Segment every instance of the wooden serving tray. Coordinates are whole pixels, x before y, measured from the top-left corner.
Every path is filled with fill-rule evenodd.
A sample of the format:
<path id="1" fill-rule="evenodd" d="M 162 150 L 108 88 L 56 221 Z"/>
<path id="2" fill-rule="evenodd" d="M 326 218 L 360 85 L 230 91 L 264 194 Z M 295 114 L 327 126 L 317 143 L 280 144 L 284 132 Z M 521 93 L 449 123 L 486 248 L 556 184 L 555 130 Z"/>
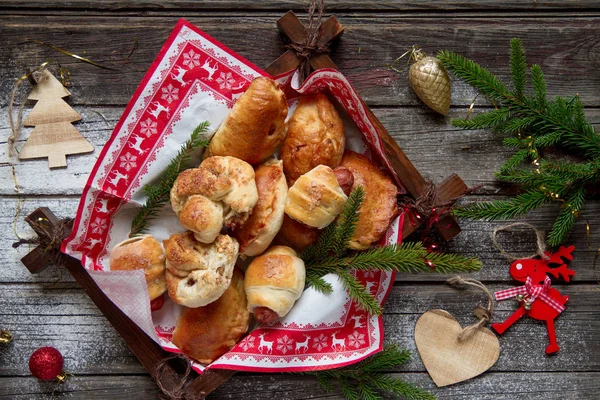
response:
<path id="1" fill-rule="evenodd" d="M 53 252 L 40 245 L 21 259 L 23 263 L 32 274 L 39 273 L 58 260 L 59 264 L 66 268 L 126 342 L 133 353 L 147 370 L 154 380 L 159 380 L 165 391 L 183 390 L 185 398 L 193 399 L 204 398 L 231 377 L 236 372 L 232 370 L 207 370 L 201 376 L 193 372 L 185 383 L 182 380 L 186 367 L 180 359 L 172 359 L 165 363 L 166 359 L 172 358 L 172 354 L 164 350 L 148 336 L 113 303 L 96 284 L 79 260 L 65 254 Z M 367 108 L 368 115 L 382 139 L 386 154 L 394 169 L 409 193 L 416 198 L 426 189 L 427 183 L 375 115 L 371 110 Z M 35 229 L 41 238 L 53 238 L 55 228 L 61 221 L 47 208 L 43 207 L 36 210 L 24 219 Z M 291 10 L 277 21 L 277 25 L 282 34 L 291 40 L 300 41 L 307 35 L 306 29 Z M 468 188 L 458 175 L 453 174 L 438 187 L 438 200 L 441 201 L 459 196 Z M 273 76 L 281 74 L 299 66 L 301 62 L 292 51 L 288 50 L 265 70 Z M 319 27 L 320 40 L 329 42 L 341 36 L 343 29 L 335 17 L 331 16 Z M 449 215 L 440 220 L 440 232 L 447 241 L 460 232 L 460 227 Z M 322 54 L 311 59 L 311 65 L 314 70 L 325 68 L 338 69 L 328 55 Z M 405 218 L 403 237 L 407 236 L 418 228 L 418 222 L 409 222 L 410 218 Z M 67 228 L 62 232 L 66 238 L 70 232 Z M 160 371 L 156 368 L 162 364 Z"/>

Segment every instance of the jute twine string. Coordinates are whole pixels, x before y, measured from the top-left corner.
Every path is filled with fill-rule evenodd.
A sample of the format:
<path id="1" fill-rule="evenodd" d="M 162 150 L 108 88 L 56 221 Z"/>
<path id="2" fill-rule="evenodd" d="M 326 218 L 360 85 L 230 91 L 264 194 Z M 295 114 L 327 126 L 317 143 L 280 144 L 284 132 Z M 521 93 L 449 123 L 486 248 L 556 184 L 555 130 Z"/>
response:
<path id="1" fill-rule="evenodd" d="M 173 356 L 162 359 L 157 365 L 152 375 L 155 379 L 161 393 L 160 398 L 168 400 L 193 400 L 189 393 L 186 394 L 185 387 L 192 370 L 191 367 L 191 360 L 186 356 L 182 354 L 178 354 Z M 164 380 L 165 368 L 171 360 L 175 360 L 176 359 L 182 360 L 186 366 L 185 374 L 179 379 L 179 383 L 174 387 L 170 389 L 166 387 L 163 381 Z M 203 397 L 198 396 L 194 398 L 200 399 Z"/>
<path id="2" fill-rule="evenodd" d="M 549 257 L 545 254 L 546 248 L 544 232 L 539 230 L 529 223 L 523 222 L 516 222 L 509 224 L 494 228 L 492 235 L 492 240 L 493 244 L 500 252 L 500 253 L 510 261 L 514 261 L 518 259 L 532 258 L 539 256 L 543 259 L 549 259 Z M 536 253 L 529 256 L 519 256 L 509 253 L 502 248 L 497 239 L 498 232 L 505 231 L 511 231 L 511 229 L 519 226 L 528 228 L 534 231 L 536 238 Z"/>
<path id="3" fill-rule="evenodd" d="M 17 110 L 16 120 L 14 114 L 14 106 L 17 94 L 23 82 L 26 80 L 30 81 L 31 87 L 27 92 L 25 98 L 26 100 L 35 85 L 39 80 L 50 61 L 46 61 L 31 71 L 29 71 L 24 75 L 18 78 L 13 87 L 9 100 L 8 115 L 11 132 L 7 140 L 8 144 L 8 148 L 9 158 L 12 158 L 15 154 L 15 142 L 19 139 L 22 126 L 22 114 L 26 101 L 22 101 Z"/>
<path id="4" fill-rule="evenodd" d="M 456 202 L 465 196 L 470 194 L 482 187 L 482 185 L 477 185 L 466 190 L 458 196 L 442 201 L 438 200 L 439 190 L 438 186 L 431 181 L 427 181 L 425 189 L 421 193 L 416 199 L 411 198 L 407 198 L 399 205 L 403 208 L 408 208 L 428 220 L 434 212 L 438 212 L 438 216 L 451 212 Z"/>
<path id="5" fill-rule="evenodd" d="M 60 264 L 60 260 L 63 255 L 60 250 L 60 247 L 65 238 L 71 233 L 73 219 L 68 217 L 57 221 L 59 222 L 52 227 L 49 220 L 45 218 L 39 218 L 31 222 L 31 227 L 36 232 L 37 237 L 25 239 L 21 239 L 11 245 L 13 248 L 17 248 L 25 244 L 31 244 L 43 246 L 45 252 L 48 253 L 53 264 Z"/>
<path id="6" fill-rule="evenodd" d="M 482 290 L 488 299 L 487 309 L 479 306 L 475 309 L 475 314 L 478 318 L 477 322 L 464 328 L 458 337 L 459 342 L 466 339 L 473 333 L 490 322 L 494 307 L 494 298 L 492 294 L 483 283 L 477 280 L 468 278 L 464 278 L 460 276 L 456 276 L 447 280 L 448 284 L 455 286 L 465 285 L 474 287 Z"/>
<path id="7" fill-rule="evenodd" d="M 307 35 L 302 42 L 291 42 L 285 47 L 293 50 L 301 60 L 301 64 L 299 68 L 300 78 L 301 84 L 310 73 L 311 66 L 310 61 L 313 56 L 320 54 L 328 54 L 330 50 L 327 43 L 319 43 L 319 29 L 321 25 L 324 12 L 324 0 L 311 0 L 308 10 L 308 20 Z"/>

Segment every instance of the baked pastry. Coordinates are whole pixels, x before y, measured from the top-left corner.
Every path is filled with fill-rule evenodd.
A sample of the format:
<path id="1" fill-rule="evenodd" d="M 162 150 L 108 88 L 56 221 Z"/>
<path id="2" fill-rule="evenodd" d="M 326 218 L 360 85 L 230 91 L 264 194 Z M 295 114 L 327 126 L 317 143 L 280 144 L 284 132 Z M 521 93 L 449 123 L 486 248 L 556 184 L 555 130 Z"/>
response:
<path id="1" fill-rule="evenodd" d="M 289 190 L 285 210 L 286 214 L 292 218 L 309 226 L 322 229 L 331 223 L 343 209 L 345 203 L 347 198 L 339 184 L 333 171 L 330 167 L 323 165 L 319 165 L 297 179 L 293 186 Z"/>
<path id="2" fill-rule="evenodd" d="M 288 189 L 282 166 L 282 161 L 273 160 L 260 165 L 255 172 L 255 180 L 258 193 L 258 201 L 251 215 L 246 223 L 239 228 L 235 229 L 232 234 L 238 241 L 240 245 L 240 253 L 249 256 L 255 256 L 261 254 L 271 243 L 273 239 L 281 227 L 283 220 L 285 204 Z"/>
<path id="3" fill-rule="evenodd" d="M 247 307 L 247 302 L 244 290 L 243 275 L 236 267 L 233 272 L 230 286 L 219 299 L 205 306 L 197 308 L 183 308 L 178 318 L 171 342 L 185 354 L 204 364 L 209 364 L 232 348 L 248 330 L 250 317 Z"/>
<path id="4" fill-rule="evenodd" d="M 291 218 L 286 214 L 284 216 L 282 225 L 275 239 L 276 243 L 282 245 L 290 247 L 300 252 L 310 245 L 317 241 L 321 232 L 319 229 L 308 226 Z"/>
<path id="5" fill-rule="evenodd" d="M 159 297 L 167 290 L 165 279 L 165 255 L 162 246 L 155 238 L 150 235 L 143 235 L 128 239 L 116 245 L 112 250 L 110 254 L 110 270 L 135 270 L 139 269 L 144 270 L 146 280 L 151 301 Z"/>
<path id="6" fill-rule="evenodd" d="M 251 164 L 257 164 L 269 157 L 285 138 L 287 127 L 285 120 L 287 118 L 288 108 L 285 95 L 276 82 L 268 77 L 258 77 L 250 85 L 244 94 L 239 98 L 230 112 L 213 137 L 204 154 L 205 158 L 215 156 L 231 156 L 239 158 Z"/>
<path id="7" fill-rule="evenodd" d="M 358 250 L 366 249 L 382 237 L 398 213 L 397 200 L 398 190 L 392 180 L 364 156 L 351 151 L 346 151 L 340 165 L 351 171 L 354 177 L 353 189 L 361 185 L 364 190 L 364 200 L 360 209 L 360 213 L 355 232 L 350 242 L 350 248 Z"/>
<path id="8" fill-rule="evenodd" d="M 248 301 L 248 310 L 252 312 L 257 320 L 264 323 L 269 323 L 286 315 L 290 311 L 296 300 L 300 298 L 304 289 L 305 281 L 305 268 L 303 260 L 299 258 L 294 250 L 285 246 L 273 246 L 263 254 L 252 261 L 247 270 L 244 282 L 244 286 Z"/>
<path id="9" fill-rule="evenodd" d="M 291 185 L 301 176 L 320 164 L 335 168 L 340 164 L 344 152 L 345 142 L 344 126 L 334 106 L 325 95 L 321 94 L 302 96 L 295 111 L 288 123 L 288 132 L 281 148 L 281 157 L 283 161 L 284 171 L 289 184 Z"/>
<path id="10" fill-rule="evenodd" d="M 248 163 L 233 157 L 212 157 L 203 161 L 198 168 L 185 170 L 178 176 L 171 190 L 170 195 L 171 204 L 182 225 L 196 234 L 196 239 L 204 243 L 210 243 L 214 241 L 223 226 L 233 228 L 242 224 L 247 220 L 258 199 L 254 170 Z"/>
<path id="11" fill-rule="evenodd" d="M 225 291 L 230 284 L 233 270 L 237 259 L 239 246 L 236 240 L 226 235 L 218 235 L 214 242 L 210 244 L 202 243 L 196 240 L 193 232 L 187 232 L 171 235 L 164 243 L 166 258 L 166 281 L 169 295 L 174 302 L 189 307 L 199 307 L 204 306 L 218 299 Z"/>

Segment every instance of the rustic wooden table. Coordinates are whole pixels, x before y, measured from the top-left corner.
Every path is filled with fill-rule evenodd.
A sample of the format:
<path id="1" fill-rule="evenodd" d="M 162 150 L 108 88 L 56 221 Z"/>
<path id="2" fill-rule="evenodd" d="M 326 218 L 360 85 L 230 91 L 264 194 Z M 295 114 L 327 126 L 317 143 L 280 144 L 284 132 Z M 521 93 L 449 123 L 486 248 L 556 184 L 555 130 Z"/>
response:
<path id="1" fill-rule="evenodd" d="M 0 347 L 0 399 L 48 399 L 53 387 L 30 376 L 27 365 L 28 356 L 38 347 L 52 345 L 63 351 L 66 369 L 75 376 L 56 394 L 57 398 L 94 399 L 156 399 L 157 387 L 120 338 L 79 287 L 67 275 L 54 268 L 34 277 L 18 261 L 28 249 L 13 250 L 13 222 L 19 203 L 6 154 L 8 96 L 15 79 L 27 69 L 51 58 L 71 70 L 70 102 L 83 117 L 77 128 L 97 148 L 93 154 L 69 157 L 67 169 L 48 171 L 47 161 L 16 162 L 15 170 L 21 189 L 21 217 L 40 206 L 47 206 L 62 216 L 73 215 L 92 165 L 138 83 L 179 17 L 183 17 L 260 66 L 266 66 L 284 51 L 275 26 L 276 19 L 289 9 L 301 11 L 306 4 L 296 0 L 235 1 L 151 0 L 116 1 L 112 0 L 3 0 L 0 4 L 0 154 L 0 262 L 0 328 L 9 329 L 15 336 L 14 343 Z M 600 7 L 597 0 L 478 1 L 438 0 L 377 1 L 331 0 L 326 2 L 328 12 L 336 14 L 347 31 L 331 56 L 423 174 L 438 182 L 452 172 L 458 172 L 469 185 L 484 184 L 479 194 L 467 200 L 493 200 L 514 193 L 515 188 L 497 184 L 492 174 L 510 154 L 490 132 L 452 129 L 449 118 L 443 118 L 424 107 L 410 90 L 405 76 L 399 76 L 384 67 L 414 43 L 433 53 L 440 49 L 454 50 L 480 62 L 504 78 L 508 76 L 507 57 L 509 38 L 522 37 L 530 62 L 542 64 L 552 95 L 580 95 L 592 120 L 600 125 Z M 568 309 L 556 322 L 561 351 L 551 358 L 543 354 L 547 339 L 544 324 L 525 318 L 500 338 L 501 354 L 497 364 L 481 378 L 436 390 L 415 351 L 413 331 L 417 317 L 430 308 L 444 308 L 458 317 L 462 324 L 472 323 L 471 309 L 483 298 L 475 292 L 460 293 L 444 284 L 446 275 L 399 275 L 384 311 L 386 340 L 414 351 L 411 363 L 395 373 L 434 392 L 439 398 L 548 399 L 598 398 L 600 387 L 600 293 L 594 265 L 595 250 L 600 246 L 600 202 L 596 198 L 588 203 L 568 241 L 578 246 L 572 266 L 578 273 L 571 284 L 556 286 L 571 297 Z M 216 399 L 263 399 L 277 392 L 278 399 L 339 398 L 339 393 L 327 394 L 308 376 L 238 373 L 211 396 Z M 451 242 L 452 251 L 481 258 L 485 266 L 474 276 L 496 290 L 513 285 L 508 273 L 508 264 L 491 245 L 490 233 L 496 223 L 462 222 L 463 233 Z M 115 71 L 102 70 L 74 60 L 39 45 L 21 42 L 26 38 L 48 42 L 119 68 Z M 462 83 L 454 84 L 451 117 L 463 117 L 476 92 Z M 552 206 L 526 218 L 541 228 L 549 229 L 557 209 Z M 534 247 L 531 235 L 521 234 L 510 245 L 510 250 L 528 252 Z M 515 302 L 500 302 L 495 320 L 503 320 L 512 312 Z M 20 217 L 15 229 L 21 236 L 32 234 Z M 592 249 L 587 247 L 585 220 L 590 221 Z M 138 47 L 127 63 L 122 63 L 138 40 Z"/>

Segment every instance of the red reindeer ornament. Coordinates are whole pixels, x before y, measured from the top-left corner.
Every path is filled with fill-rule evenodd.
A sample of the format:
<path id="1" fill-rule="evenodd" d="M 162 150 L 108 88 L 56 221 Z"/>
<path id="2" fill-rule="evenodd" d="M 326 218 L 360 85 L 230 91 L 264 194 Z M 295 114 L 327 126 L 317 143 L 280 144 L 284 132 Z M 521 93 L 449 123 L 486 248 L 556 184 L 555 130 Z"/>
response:
<path id="1" fill-rule="evenodd" d="M 533 319 L 545 321 L 550 343 L 546 348 L 546 353 L 551 354 L 556 352 L 560 349 L 557 343 L 554 322 L 555 318 L 564 310 L 564 306 L 570 297 L 561 295 L 559 291 L 550 287 L 550 279 L 546 274 L 551 274 L 556 278 L 561 277 L 565 282 L 569 282 L 571 277 L 575 275 L 575 271 L 567 268 L 564 260 L 573 260 L 572 252 L 576 248 L 572 246 L 567 247 L 561 246 L 556 253 L 545 252 L 545 258 L 537 259 L 520 259 L 513 262 L 510 267 L 510 274 L 514 280 L 526 283 L 522 286 L 495 292 L 495 296 L 498 301 L 516 297 L 520 304 L 519 308 L 504 322 L 492 324 L 492 328 L 499 334 L 503 333 L 524 315 L 528 315 Z M 549 265 L 558 265 L 558 267 L 553 267 Z"/>

